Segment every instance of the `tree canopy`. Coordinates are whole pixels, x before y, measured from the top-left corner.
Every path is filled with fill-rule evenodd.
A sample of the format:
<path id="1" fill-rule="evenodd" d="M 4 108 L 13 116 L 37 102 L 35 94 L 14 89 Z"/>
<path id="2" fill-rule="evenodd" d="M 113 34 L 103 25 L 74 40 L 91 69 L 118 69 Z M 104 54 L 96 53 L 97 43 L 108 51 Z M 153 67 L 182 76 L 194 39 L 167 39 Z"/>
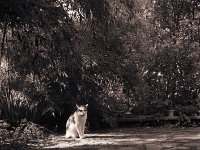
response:
<path id="1" fill-rule="evenodd" d="M 0 62 L 1 66 L 0 73 L 1 77 L 0 82 L 0 118 L 8 118 L 12 121 L 20 120 L 22 118 L 26 118 L 44 124 L 46 118 L 50 120 L 60 119 L 61 123 L 59 125 L 63 126 L 67 117 L 71 112 L 76 103 L 89 103 L 89 107 L 91 114 L 97 114 L 89 117 L 91 127 L 99 125 L 104 121 L 112 125 L 113 121 L 112 117 L 119 113 L 130 111 L 135 114 L 157 114 L 164 115 L 169 101 L 173 103 L 173 107 L 180 113 L 184 113 L 186 107 L 192 108 L 191 113 L 196 113 L 199 108 L 198 104 L 199 84 L 199 47 L 200 39 L 199 34 L 200 30 L 200 2 L 196 0 L 111 0 L 19 0 L 0 0 L 0 37 L 1 49 Z"/>

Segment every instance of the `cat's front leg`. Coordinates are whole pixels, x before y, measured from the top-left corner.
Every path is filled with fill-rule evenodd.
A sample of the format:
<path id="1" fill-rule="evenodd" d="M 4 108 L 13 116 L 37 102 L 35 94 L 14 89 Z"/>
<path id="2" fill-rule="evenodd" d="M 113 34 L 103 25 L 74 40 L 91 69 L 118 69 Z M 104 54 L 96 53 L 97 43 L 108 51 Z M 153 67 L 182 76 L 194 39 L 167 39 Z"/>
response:
<path id="1" fill-rule="evenodd" d="M 84 133 L 85 129 L 85 125 L 84 124 L 81 128 L 82 137 L 85 138 L 86 137 Z"/>
<path id="2" fill-rule="evenodd" d="M 81 127 L 78 125 L 76 125 L 76 129 L 80 138 L 84 138 L 83 137 L 81 130 Z"/>
<path id="3" fill-rule="evenodd" d="M 85 138 L 84 132 L 84 128 L 82 126 L 80 129 L 80 136 L 78 136 L 82 139 Z"/>
<path id="4" fill-rule="evenodd" d="M 82 139 L 85 138 L 84 133 L 81 128 L 80 135 L 79 137 Z"/>

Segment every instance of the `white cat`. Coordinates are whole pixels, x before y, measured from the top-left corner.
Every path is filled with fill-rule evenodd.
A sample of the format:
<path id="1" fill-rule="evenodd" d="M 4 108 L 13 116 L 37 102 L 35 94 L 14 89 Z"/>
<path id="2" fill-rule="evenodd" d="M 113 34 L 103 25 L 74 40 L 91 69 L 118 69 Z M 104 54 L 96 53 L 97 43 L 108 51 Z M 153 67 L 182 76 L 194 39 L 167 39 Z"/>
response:
<path id="1" fill-rule="evenodd" d="M 68 119 L 66 125 L 66 132 L 65 137 L 68 138 L 72 137 L 73 138 L 83 138 L 85 137 L 84 133 L 85 127 L 87 116 L 87 110 L 88 104 L 84 105 L 76 105 L 76 110 Z"/>

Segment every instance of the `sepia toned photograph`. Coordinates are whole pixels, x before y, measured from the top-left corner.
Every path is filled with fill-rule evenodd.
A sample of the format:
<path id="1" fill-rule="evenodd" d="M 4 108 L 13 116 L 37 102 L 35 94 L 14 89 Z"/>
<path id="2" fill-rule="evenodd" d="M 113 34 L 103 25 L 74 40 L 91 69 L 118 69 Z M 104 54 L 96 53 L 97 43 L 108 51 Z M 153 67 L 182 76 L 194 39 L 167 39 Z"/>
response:
<path id="1" fill-rule="evenodd" d="M 200 0 L 0 0 L 0 150 L 200 150 Z"/>

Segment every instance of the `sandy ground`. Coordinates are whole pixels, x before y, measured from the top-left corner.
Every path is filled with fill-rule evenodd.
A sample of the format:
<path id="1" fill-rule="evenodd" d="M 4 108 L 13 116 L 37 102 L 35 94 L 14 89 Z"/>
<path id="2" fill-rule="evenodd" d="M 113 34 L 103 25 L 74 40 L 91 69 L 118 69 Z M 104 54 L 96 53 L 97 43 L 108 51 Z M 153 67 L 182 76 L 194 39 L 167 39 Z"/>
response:
<path id="1" fill-rule="evenodd" d="M 186 150 L 184 149 L 193 150 L 200 150 L 200 128 L 168 128 L 170 129 L 162 128 L 129 128 L 125 129 L 118 129 L 110 130 L 102 132 L 94 133 L 90 133 L 86 134 L 86 138 L 82 139 L 67 139 L 62 135 L 51 136 L 45 143 L 40 144 L 40 149 L 53 149 L 65 150 L 63 149 L 70 150 L 78 149 L 85 150 L 166 150 Z"/>

